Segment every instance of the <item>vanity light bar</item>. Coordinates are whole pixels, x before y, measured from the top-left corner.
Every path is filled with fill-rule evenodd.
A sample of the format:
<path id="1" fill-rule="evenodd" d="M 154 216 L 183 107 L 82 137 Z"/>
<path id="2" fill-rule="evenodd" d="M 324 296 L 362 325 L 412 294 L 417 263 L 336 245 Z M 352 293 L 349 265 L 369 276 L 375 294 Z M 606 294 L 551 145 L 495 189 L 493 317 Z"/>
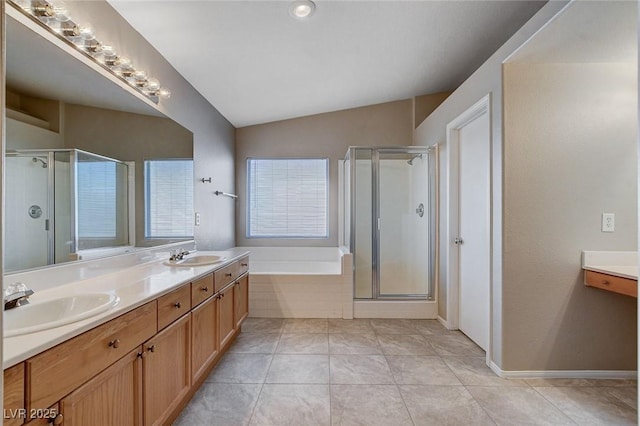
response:
<path id="1" fill-rule="evenodd" d="M 157 79 L 148 77 L 145 71 L 136 69 L 129 58 L 119 55 L 112 44 L 98 41 L 91 27 L 79 25 L 72 20 L 67 10 L 62 3 L 55 3 L 49 0 L 7 0 L 24 13 L 37 21 L 54 34 L 67 41 L 77 49 L 123 80 L 156 103 L 162 98 L 170 98 L 171 92 L 168 88 L 162 87 Z"/>

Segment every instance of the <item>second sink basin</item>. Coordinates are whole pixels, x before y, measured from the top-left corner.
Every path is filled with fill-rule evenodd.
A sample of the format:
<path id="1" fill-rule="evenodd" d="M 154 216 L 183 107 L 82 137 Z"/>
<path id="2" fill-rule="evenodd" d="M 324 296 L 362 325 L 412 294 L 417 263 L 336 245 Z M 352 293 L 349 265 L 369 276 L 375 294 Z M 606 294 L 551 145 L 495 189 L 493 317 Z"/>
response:
<path id="1" fill-rule="evenodd" d="M 198 256 L 188 257 L 178 261 L 168 261 L 164 263 L 170 266 L 187 267 L 201 266 L 218 263 L 227 259 L 221 256 L 213 255 L 196 255 Z"/>
<path id="2" fill-rule="evenodd" d="M 71 296 L 39 302 L 36 302 L 5 311 L 3 321 L 4 337 L 8 337 L 36 332 L 61 326 L 95 316 L 108 310 L 119 302 L 119 298 L 113 294 L 105 293 L 94 293 Z"/>

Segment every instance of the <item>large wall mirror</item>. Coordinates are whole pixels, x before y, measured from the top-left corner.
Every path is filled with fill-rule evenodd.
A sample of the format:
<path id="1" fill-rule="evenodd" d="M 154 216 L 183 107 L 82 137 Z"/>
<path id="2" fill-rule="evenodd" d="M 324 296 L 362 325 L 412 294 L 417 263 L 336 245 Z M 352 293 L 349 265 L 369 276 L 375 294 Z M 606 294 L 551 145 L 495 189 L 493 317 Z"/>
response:
<path id="1" fill-rule="evenodd" d="M 6 77 L 6 165 L 5 172 L 6 194 L 5 273 L 79 260 L 117 254 L 139 248 L 193 239 L 193 133 L 163 115 L 151 105 L 98 73 L 19 19 L 18 10 L 7 10 Z"/>

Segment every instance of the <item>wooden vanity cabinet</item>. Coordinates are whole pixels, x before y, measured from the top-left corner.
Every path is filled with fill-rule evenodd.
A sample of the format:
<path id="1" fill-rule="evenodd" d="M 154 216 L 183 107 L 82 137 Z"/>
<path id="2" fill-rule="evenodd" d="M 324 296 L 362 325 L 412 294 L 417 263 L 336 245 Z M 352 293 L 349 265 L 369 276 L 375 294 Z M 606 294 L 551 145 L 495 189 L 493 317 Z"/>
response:
<path id="1" fill-rule="evenodd" d="M 585 273 L 585 284 L 588 286 L 594 287 L 613 292 L 637 298 L 638 290 L 638 281 L 631 279 L 588 270 Z"/>
<path id="2" fill-rule="evenodd" d="M 236 329 L 240 328 L 241 324 L 248 315 L 249 308 L 248 303 L 249 275 L 245 274 L 238 279 L 234 285 L 234 300 L 235 304 L 234 315 L 235 327 Z"/>
<path id="3" fill-rule="evenodd" d="M 60 403 L 63 422 L 64 426 L 81 426 L 142 425 L 142 365 L 140 356 L 142 348 L 138 347 L 111 366 L 64 398 Z"/>
<path id="4" fill-rule="evenodd" d="M 27 376 L 26 403 L 28 410 L 46 409 L 57 402 L 91 378 L 123 357 L 155 334 L 157 315 L 156 301 L 152 301 L 136 309 L 54 347 L 26 361 Z"/>
<path id="5" fill-rule="evenodd" d="M 196 383 L 201 377 L 207 373 L 209 368 L 215 360 L 219 352 L 218 325 L 218 299 L 214 297 L 209 299 L 194 309 L 191 314 L 192 320 L 192 383 Z"/>
<path id="6" fill-rule="evenodd" d="M 236 325 L 234 315 L 235 306 L 234 295 L 234 285 L 230 285 L 218 294 L 218 311 L 219 337 L 220 341 L 219 346 L 220 350 L 224 350 L 231 341 L 235 335 Z"/>
<path id="7" fill-rule="evenodd" d="M 144 425 L 160 425 L 167 422 L 189 392 L 191 385 L 191 315 L 185 315 L 149 340 L 143 346 L 143 373 Z"/>
<path id="8" fill-rule="evenodd" d="M 25 419 L 24 411 L 25 405 L 24 391 L 25 387 L 25 373 L 24 364 L 20 363 L 4 371 L 3 377 L 4 383 L 3 399 L 4 419 L 3 425 L 8 426 L 21 425 Z"/>
<path id="9" fill-rule="evenodd" d="M 167 424 L 174 420 L 229 346 L 238 333 L 242 322 L 248 315 L 248 292 L 249 286 L 248 261 L 246 257 L 185 285 L 150 302 L 62 343 L 4 371 L 4 411 L 23 409 L 58 415 L 54 418 L 34 418 L 24 426 L 42 426 L 48 424 L 72 426 L 85 425 L 156 425 Z M 4 425 L 21 425 L 26 421 L 24 413 L 5 420 Z M 218 277 L 226 284 L 218 293 Z"/>

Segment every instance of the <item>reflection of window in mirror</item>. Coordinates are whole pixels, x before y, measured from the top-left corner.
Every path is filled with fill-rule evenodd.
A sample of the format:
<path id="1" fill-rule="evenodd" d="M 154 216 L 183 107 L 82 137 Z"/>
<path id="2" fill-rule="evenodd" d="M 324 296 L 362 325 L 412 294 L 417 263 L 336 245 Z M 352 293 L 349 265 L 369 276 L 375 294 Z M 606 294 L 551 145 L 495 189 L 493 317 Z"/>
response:
<path id="1" fill-rule="evenodd" d="M 103 247 L 111 247 L 127 245 L 129 243 L 128 226 L 127 191 L 127 166 L 122 163 L 85 153 L 77 153 L 78 159 L 76 167 L 77 179 L 77 208 L 78 250 L 82 250 Z"/>
<path id="2" fill-rule="evenodd" d="M 144 160 L 145 207 L 145 238 L 149 239 L 166 238 L 192 238 L 194 234 L 193 216 L 193 159 L 159 159 L 155 160 Z"/>

